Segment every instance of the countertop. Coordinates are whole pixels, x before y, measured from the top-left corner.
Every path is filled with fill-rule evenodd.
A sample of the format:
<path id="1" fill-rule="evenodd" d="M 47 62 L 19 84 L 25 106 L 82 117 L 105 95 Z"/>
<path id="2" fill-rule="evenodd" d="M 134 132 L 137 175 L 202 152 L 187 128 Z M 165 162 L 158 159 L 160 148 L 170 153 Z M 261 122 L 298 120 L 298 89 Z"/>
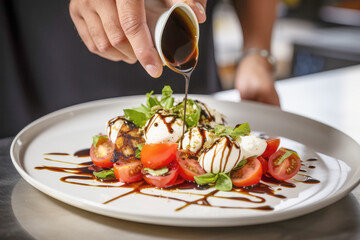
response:
<path id="1" fill-rule="evenodd" d="M 194 228 L 159 226 L 132 222 L 110 218 L 81 210 L 63 203 L 46 195 L 29 185 L 26 181 L 22 179 L 13 166 L 9 154 L 9 150 L 12 138 L 0 139 L 0 216 L 1 214 L 0 239 L 107 239 L 111 238 L 130 239 L 235 239 L 252 239 L 360 239 L 360 187 L 356 188 L 343 199 L 323 209 L 301 217 L 279 222 L 251 226 L 216 228 Z M 283 110 L 304 116 L 324 123 L 343 131 L 360 143 L 360 66 L 350 67 L 276 82 L 276 87 L 279 93 Z M 234 91 L 215 93 L 215 97 L 232 101 L 240 101 L 239 95 Z"/>

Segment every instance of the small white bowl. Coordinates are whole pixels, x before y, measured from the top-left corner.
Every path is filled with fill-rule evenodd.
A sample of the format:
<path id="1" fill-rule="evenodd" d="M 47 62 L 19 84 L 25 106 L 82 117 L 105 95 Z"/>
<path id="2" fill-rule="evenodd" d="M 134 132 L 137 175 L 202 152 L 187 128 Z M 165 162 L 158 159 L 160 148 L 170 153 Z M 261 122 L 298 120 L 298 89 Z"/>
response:
<path id="1" fill-rule="evenodd" d="M 163 36 L 163 32 L 166 25 L 171 14 L 175 9 L 180 8 L 185 12 L 190 19 L 194 25 L 195 29 L 195 35 L 197 43 L 198 43 L 199 35 L 199 24 L 196 16 L 192 9 L 186 4 L 184 3 L 178 3 L 174 5 L 173 5 L 170 9 L 161 14 L 161 15 L 158 19 L 155 26 L 154 39 L 155 45 L 162 61 L 164 66 L 165 65 L 172 69 L 165 59 L 161 46 L 161 44 Z"/>

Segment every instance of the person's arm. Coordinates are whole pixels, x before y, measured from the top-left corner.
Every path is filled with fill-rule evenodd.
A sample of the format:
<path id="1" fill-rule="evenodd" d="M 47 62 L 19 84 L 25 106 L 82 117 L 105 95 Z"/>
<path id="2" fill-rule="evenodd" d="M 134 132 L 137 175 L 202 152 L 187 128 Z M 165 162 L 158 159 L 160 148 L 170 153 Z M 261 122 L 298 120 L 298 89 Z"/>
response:
<path id="1" fill-rule="evenodd" d="M 251 49 L 264 49 L 270 52 L 271 44 L 272 30 L 276 17 L 276 12 L 277 0 L 234 0 L 233 2 L 239 17 L 243 33 L 243 53 Z M 254 54 L 250 54 L 241 59 L 236 71 L 235 80 L 235 88 L 239 90 L 242 99 L 262 102 L 275 105 L 280 105 L 278 96 L 274 86 L 273 71 L 275 70 L 270 62 L 264 57 L 256 53 Z"/>
<path id="2" fill-rule="evenodd" d="M 146 15 L 145 0 L 71 0 L 69 7 L 70 15 L 81 38 L 89 51 L 100 56 L 113 61 L 124 61 L 128 63 L 134 63 L 138 60 L 148 73 L 154 77 L 159 77 L 162 72 L 162 63 L 154 45 L 147 22 Z M 178 2 L 186 2 L 194 11 L 200 23 L 206 20 L 205 12 L 206 0 L 158 0 L 163 4 L 170 6 Z"/>

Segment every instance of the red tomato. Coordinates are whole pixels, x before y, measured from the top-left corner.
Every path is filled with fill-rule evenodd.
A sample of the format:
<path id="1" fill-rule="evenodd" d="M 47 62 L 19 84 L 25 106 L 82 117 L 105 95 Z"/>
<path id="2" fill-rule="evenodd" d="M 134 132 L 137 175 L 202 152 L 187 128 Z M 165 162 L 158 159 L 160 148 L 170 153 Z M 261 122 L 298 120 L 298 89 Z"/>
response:
<path id="1" fill-rule="evenodd" d="M 267 172 L 268 170 L 268 161 L 261 156 L 258 156 L 257 159 L 261 162 L 262 170 L 263 174 Z"/>
<path id="2" fill-rule="evenodd" d="M 107 138 L 101 138 L 100 137 L 95 147 L 92 143 L 90 150 L 90 156 L 93 163 L 97 166 L 104 168 L 112 167 L 113 166 L 113 162 L 111 162 L 111 158 L 115 147 L 113 143 L 106 137 Z"/>
<path id="3" fill-rule="evenodd" d="M 174 185 L 177 181 L 178 177 L 179 167 L 178 163 L 176 161 L 172 161 L 167 167 L 169 168 L 169 172 L 164 175 L 160 176 L 152 176 L 151 174 L 147 173 L 143 175 L 144 180 L 149 184 L 159 188 L 163 188 L 168 187 Z"/>
<path id="4" fill-rule="evenodd" d="M 301 161 L 299 157 L 297 155 L 293 153 L 290 155 L 283 161 L 279 164 L 279 161 L 284 154 L 288 152 L 288 150 L 284 148 L 280 148 L 279 150 L 270 156 L 268 163 L 269 172 L 275 179 L 280 180 L 287 180 L 293 177 L 293 176 L 297 174 L 301 166 Z"/>
<path id="5" fill-rule="evenodd" d="M 202 175 L 206 173 L 206 172 L 200 165 L 196 159 L 192 158 L 195 155 L 190 152 L 185 150 L 181 150 L 177 151 L 177 163 L 178 161 L 180 167 L 179 169 L 179 173 L 181 177 L 188 181 L 195 181 L 194 176 Z"/>
<path id="6" fill-rule="evenodd" d="M 182 178 L 179 174 L 176 180 L 173 184 L 173 186 L 179 185 L 183 183 L 185 180 L 186 179 Z"/>
<path id="7" fill-rule="evenodd" d="M 267 146 L 264 152 L 261 156 L 265 158 L 267 158 L 271 156 L 272 154 L 276 152 L 278 148 L 280 143 L 280 139 L 267 139 L 266 142 L 267 142 Z"/>
<path id="8" fill-rule="evenodd" d="M 120 160 L 116 162 L 113 166 L 115 177 L 121 182 L 125 183 L 129 183 L 138 181 L 142 179 L 142 175 L 141 170 L 143 166 L 142 165 L 140 160 L 133 158 L 135 159 Z"/>
<path id="9" fill-rule="evenodd" d="M 237 170 L 231 172 L 230 177 L 234 186 L 238 187 L 242 187 L 254 185 L 260 182 L 262 175 L 262 169 L 261 162 L 256 158 L 249 158 L 248 157 L 246 165 L 241 168 Z"/>
<path id="10" fill-rule="evenodd" d="M 141 152 L 141 161 L 143 165 L 145 168 L 158 169 L 168 165 L 171 162 L 176 159 L 177 145 L 176 143 L 158 143 L 156 144 L 147 144 L 143 145 Z"/>

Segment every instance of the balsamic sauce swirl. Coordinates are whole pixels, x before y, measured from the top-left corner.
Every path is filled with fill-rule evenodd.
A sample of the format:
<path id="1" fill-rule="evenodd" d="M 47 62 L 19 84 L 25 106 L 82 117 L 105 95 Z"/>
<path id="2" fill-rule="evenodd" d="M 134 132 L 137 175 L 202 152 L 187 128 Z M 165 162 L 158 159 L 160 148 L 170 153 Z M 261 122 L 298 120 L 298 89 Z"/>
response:
<path id="1" fill-rule="evenodd" d="M 278 188 L 275 191 L 274 187 L 267 184 L 268 183 L 288 188 L 296 188 L 295 184 L 290 182 L 277 180 L 268 175 L 263 175 L 261 182 L 253 186 L 241 188 L 234 187 L 230 192 L 234 194 L 230 196 L 226 196 L 219 194 L 219 190 L 214 189 L 209 186 L 200 186 L 193 182 L 185 182 L 179 185 L 162 189 L 162 191 L 169 191 L 175 193 L 199 196 L 200 198 L 191 201 L 176 197 L 176 195 L 166 198 L 174 201 L 183 202 L 182 206 L 178 207 L 175 211 L 179 211 L 193 205 L 229 209 L 246 209 L 266 211 L 271 211 L 275 209 L 271 206 L 265 204 L 267 199 L 256 194 L 263 194 L 277 198 L 286 199 L 286 197 L 275 192 L 282 190 Z M 69 175 L 60 178 L 60 181 L 70 184 L 93 187 L 108 188 L 126 188 L 131 190 L 116 197 L 106 201 L 102 204 L 107 204 L 129 195 L 136 194 L 152 197 L 162 198 L 163 196 L 159 194 L 142 192 L 143 189 L 155 188 L 143 181 L 120 185 L 116 185 L 117 181 L 99 181 L 93 174 L 92 162 L 90 161 L 79 163 L 68 161 L 56 160 L 47 157 L 43 160 L 78 165 L 77 167 L 69 167 L 39 166 L 34 168 L 38 170 L 48 170 L 48 171 L 65 173 Z M 213 204 L 208 200 L 211 198 L 224 199 L 239 202 L 249 202 L 255 204 L 261 204 L 261 206 L 252 207 L 234 206 L 229 206 Z M 321 182 L 308 175 L 298 173 L 296 176 L 305 177 L 304 181 L 294 178 L 295 181 L 307 184 L 315 184 Z M 72 155 L 75 157 L 89 157 L 89 149 L 83 149 Z M 71 156 L 71 154 L 63 153 L 44 153 L 45 156 L 53 155 L 54 156 Z M 187 189 L 196 189 L 200 191 L 192 193 L 181 191 Z M 87 183 L 83 181 L 91 181 L 91 183 Z"/>

